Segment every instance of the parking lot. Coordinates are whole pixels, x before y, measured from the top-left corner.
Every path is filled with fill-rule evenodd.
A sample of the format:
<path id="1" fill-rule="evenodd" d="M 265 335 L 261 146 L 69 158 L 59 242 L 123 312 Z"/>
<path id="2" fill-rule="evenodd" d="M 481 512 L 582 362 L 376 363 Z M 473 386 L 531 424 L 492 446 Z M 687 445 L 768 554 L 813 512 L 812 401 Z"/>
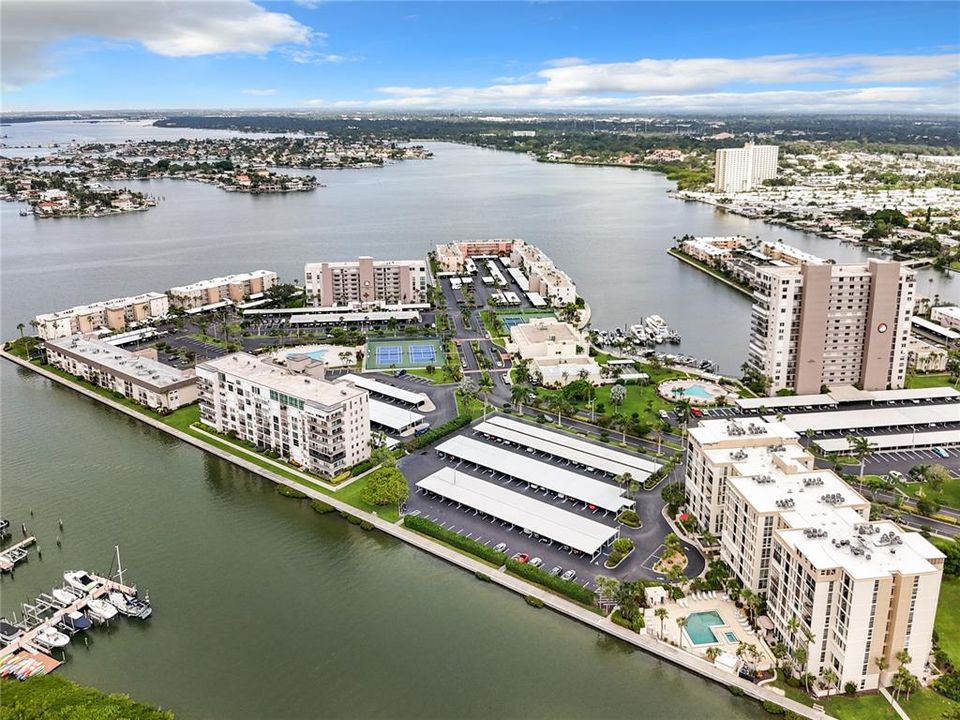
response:
<path id="1" fill-rule="evenodd" d="M 905 474 L 914 466 L 920 464 L 937 464 L 945 466 L 952 471 L 954 475 L 960 476 L 960 447 L 946 447 L 942 450 L 947 454 L 946 459 L 931 449 L 903 450 L 874 453 L 864 459 L 864 469 L 866 474 L 884 475 L 891 470 L 896 470 Z"/>
<path id="2" fill-rule="evenodd" d="M 491 547 L 504 543 L 510 556 L 520 552 L 542 560 L 544 570 L 575 571 L 577 582 L 592 588 L 596 576 L 600 574 L 619 577 L 658 579 L 663 577 L 652 570 L 663 549 L 662 540 L 671 529 L 660 513 L 663 504 L 658 491 L 637 493 L 636 505 L 643 525 L 639 530 L 620 525 L 620 534 L 633 540 L 637 549 L 614 570 L 608 570 L 602 565 L 608 556 L 609 548 L 594 559 L 543 538 L 538 539 L 524 533 L 523 529 L 417 488 L 418 481 L 444 467 L 452 467 L 484 480 L 575 514 L 614 527 L 618 525 L 614 514 L 556 494 L 475 464 L 440 457 L 435 449 L 418 452 L 401 460 L 400 467 L 410 484 L 410 496 L 405 509 L 407 513 L 416 513 L 458 533 Z M 616 486 L 600 472 L 589 473 L 584 469 L 575 467 L 568 461 L 554 459 L 542 453 L 529 453 L 508 443 L 494 444 L 468 427 L 458 433 L 498 448 L 502 447 L 560 469 L 571 470 L 595 480 Z M 686 551 L 690 560 L 687 569 L 688 576 L 699 574 L 704 566 L 704 559 L 690 546 Z"/>

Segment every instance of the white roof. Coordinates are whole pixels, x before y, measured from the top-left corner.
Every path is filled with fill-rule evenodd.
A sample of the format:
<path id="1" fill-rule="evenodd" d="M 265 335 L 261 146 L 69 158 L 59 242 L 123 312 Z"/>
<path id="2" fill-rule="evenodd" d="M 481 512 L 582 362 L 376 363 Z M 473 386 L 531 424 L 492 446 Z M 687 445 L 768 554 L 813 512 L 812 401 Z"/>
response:
<path id="1" fill-rule="evenodd" d="M 89 365 L 93 364 L 101 366 L 120 376 L 128 377 L 138 385 L 150 386 L 162 391 L 169 386 L 178 386 L 186 381 L 195 382 L 192 371 L 180 370 L 147 357 L 141 356 L 115 346 L 102 340 L 87 338 L 81 334 L 68 337 L 44 341 L 46 346 L 76 359 Z"/>
<path id="2" fill-rule="evenodd" d="M 608 542 L 618 535 L 617 529 L 544 502 L 510 490 L 460 471 L 445 467 L 418 482 L 416 486 L 490 515 L 587 554 L 594 555 Z"/>
<path id="3" fill-rule="evenodd" d="M 233 304 L 231 300 L 223 300 L 218 302 L 192 308 L 186 310 L 185 313 L 189 315 L 194 315 L 229 306 Z"/>
<path id="4" fill-rule="evenodd" d="M 948 430 L 920 431 L 913 433 L 903 433 L 865 436 L 873 448 L 878 450 L 898 448 L 922 447 L 957 444 L 960 440 L 960 433 L 955 429 Z M 816 440 L 816 444 L 825 452 L 843 452 L 848 450 L 850 445 L 846 438 L 829 438 Z"/>
<path id="5" fill-rule="evenodd" d="M 243 315 L 281 315 L 340 314 L 347 312 L 359 312 L 358 308 L 351 306 L 317 306 L 315 307 L 287 308 L 253 309 L 244 311 Z M 429 310 L 431 307 L 429 303 L 407 303 L 396 305 L 379 305 L 379 311 L 424 310 Z M 302 290 L 295 293 L 302 295 Z"/>
<path id="6" fill-rule="evenodd" d="M 527 292 L 529 289 L 529 280 L 519 268 L 507 268 L 508 273 L 511 275 L 522 291 Z"/>
<path id="7" fill-rule="evenodd" d="M 297 314 L 290 317 L 290 324 L 322 324 L 348 322 L 380 322 L 394 319 L 403 321 L 420 319 L 420 313 L 414 310 L 399 310 L 397 311 L 347 311 L 336 314 L 331 313 Z"/>
<path id="8" fill-rule="evenodd" d="M 955 340 L 960 339 L 960 333 L 938 324 L 916 316 L 913 316 L 911 320 L 914 325 L 922 329 L 943 337 L 949 340 Z"/>
<path id="9" fill-rule="evenodd" d="M 915 405 L 821 412 L 810 412 L 787 416 L 783 423 L 800 434 L 809 429 L 814 431 L 837 430 L 854 430 L 864 428 L 916 425 L 926 425 L 931 423 L 960 422 L 960 403 Z"/>
<path id="10" fill-rule="evenodd" d="M 660 469 L 661 465 L 636 455 L 596 444 L 534 425 L 498 415 L 477 426 L 476 430 L 567 459 L 617 475 L 630 472 L 638 482 Z"/>
<path id="11" fill-rule="evenodd" d="M 418 406 L 430 398 L 424 393 L 420 393 L 409 391 L 365 376 L 349 373 L 341 376 L 340 379 L 344 379 L 349 380 L 357 386 L 375 394 L 387 396 L 409 404 Z"/>
<path id="12" fill-rule="evenodd" d="M 413 425 L 419 424 L 424 419 L 423 415 L 410 410 L 376 400 L 370 398 L 369 403 L 370 422 L 381 425 L 395 431 L 401 431 Z"/>
<path id="13" fill-rule="evenodd" d="M 756 410 L 762 407 L 769 408 L 781 408 L 813 405 L 836 405 L 837 401 L 825 394 L 805 395 L 783 396 L 748 398 L 740 398 L 735 402 L 741 409 L 750 410 Z"/>
<path id="14" fill-rule="evenodd" d="M 952 387 L 947 387 L 942 387 L 872 391 L 873 398 L 878 401 L 905 400 L 936 398 L 960 398 L 960 391 Z"/>
<path id="15" fill-rule="evenodd" d="M 634 503 L 622 496 L 622 490 L 617 486 L 596 480 L 536 459 L 481 442 L 459 434 L 435 448 L 439 451 L 461 459 L 540 486 L 559 494 L 614 512 Z"/>
<path id="16" fill-rule="evenodd" d="M 534 307 L 546 307 L 548 303 L 544 299 L 541 294 L 534 292 L 526 292 L 526 296 L 530 302 Z"/>

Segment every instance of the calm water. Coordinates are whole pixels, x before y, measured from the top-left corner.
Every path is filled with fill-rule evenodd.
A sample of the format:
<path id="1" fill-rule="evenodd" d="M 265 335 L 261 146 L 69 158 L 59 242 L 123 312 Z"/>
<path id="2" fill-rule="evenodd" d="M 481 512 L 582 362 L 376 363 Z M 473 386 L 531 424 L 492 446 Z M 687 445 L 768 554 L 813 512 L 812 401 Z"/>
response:
<path id="1" fill-rule="evenodd" d="M 151 211 L 112 218 L 44 220 L 18 217 L 19 203 L 2 203 L 2 330 L 8 335 L 36 314 L 92 300 L 180 285 L 203 278 L 262 267 L 278 271 L 285 279 L 301 278 L 304 261 L 354 258 L 361 253 L 382 257 L 421 257 L 439 242 L 471 238 L 521 237 L 543 248 L 575 281 L 595 311 L 595 327 L 634 324 L 641 315 L 660 314 L 683 335 L 682 351 L 718 361 L 724 371 L 736 372 L 744 358 L 749 324 L 749 299 L 665 254 L 674 236 L 743 234 L 784 241 L 840 262 L 865 258 L 861 249 L 716 211 L 704 205 L 673 200 L 664 195 L 672 184 L 659 175 L 622 169 L 543 165 L 525 156 L 446 144 L 433 144 L 434 160 L 405 162 L 378 169 L 316 172 L 328 187 L 309 193 L 256 197 L 230 193 L 205 185 L 174 180 L 132 183 L 135 188 L 166 199 Z M 143 138 L 151 132 L 140 125 L 45 123 L 5 127 L 8 144 L 70 140 Z M 960 280 L 938 273 L 922 273 L 921 292 L 960 300 Z M 161 137 L 179 136 L 185 131 L 164 130 Z"/>
<path id="2" fill-rule="evenodd" d="M 43 553 L 2 581 L 2 613 L 50 588 L 65 568 L 105 569 L 118 542 L 133 580 L 150 593 L 157 611 L 145 625 L 122 622 L 108 633 L 94 632 L 90 648 L 74 648 L 62 672 L 74 680 L 172 708 L 183 718 L 421 717 L 622 717 L 653 711 L 661 718 L 760 718 L 759 707 L 550 612 L 531 610 L 519 599 L 392 540 L 316 514 L 249 474 L 3 362 L 0 467 L 4 516 L 38 536 Z M 684 348 L 736 364 L 748 309 L 745 300 L 662 254 L 672 234 L 782 233 L 665 198 L 666 183 L 657 176 L 611 170 L 540 166 L 516 156 L 442 144 L 435 161 L 394 165 L 382 171 L 324 172 L 327 188 L 308 195 L 263 198 L 241 197 L 199 185 L 157 181 L 146 188 L 167 200 L 147 213 L 90 221 L 19 218 L 14 203 L 2 209 L 2 329 L 6 336 L 39 311 L 261 266 L 299 277 L 304 259 L 421 255 L 433 244 L 453 238 L 522 236 L 542 246 L 581 283 L 602 324 L 623 323 L 657 310 L 686 334 Z M 79 137 L 78 128 L 115 131 L 102 139 L 131 137 L 128 127 L 65 125 L 60 136 L 44 125 L 44 142 Z M 4 128 L 10 139 L 36 142 L 39 131 L 20 126 Z M 791 233 L 784 236 L 808 249 L 827 246 Z M 60 518 L 65 524 L 62 550 L 54 545 Z"/>

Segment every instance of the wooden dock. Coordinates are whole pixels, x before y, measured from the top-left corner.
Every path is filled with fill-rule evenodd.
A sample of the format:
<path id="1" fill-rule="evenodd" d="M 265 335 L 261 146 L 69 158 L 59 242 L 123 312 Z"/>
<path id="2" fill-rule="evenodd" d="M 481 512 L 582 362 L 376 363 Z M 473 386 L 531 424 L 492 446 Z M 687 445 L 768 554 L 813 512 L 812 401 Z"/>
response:
<path id="1" fill-rule="evenodd" d="M 51 615 L 38 624 L 27 629 L 18 637 L 14 641 L 0 649 L 0 666 L 4 663 L 14 654 L 26 652 L 46 657 L 49 661 L 40 659 L 51 668 L 57 667 L 60 663 L 54 659 L 49 657 L 34 644 L 34 639 L 39 632 L 48 627 L 56 627 L 69 613 L 83 611 L 93 599 L 100 598 L 112 591 L 118 591 L 130 595 L 136 595 L 136 589 L 88 572 L 91 578 L 101 583 L 96 589 L 80 598 L 69 606 L 59 608 Z"/>
<path id="2" fill-rule="evenodd" d="M 13 569 L 16 563 L 9 555 L 14 551 L 28 548 L 36 542 L 36 538 L 32 535 L 23 540 L 7 548 L 0 552 L 0 571 L 7 572 Z"/>

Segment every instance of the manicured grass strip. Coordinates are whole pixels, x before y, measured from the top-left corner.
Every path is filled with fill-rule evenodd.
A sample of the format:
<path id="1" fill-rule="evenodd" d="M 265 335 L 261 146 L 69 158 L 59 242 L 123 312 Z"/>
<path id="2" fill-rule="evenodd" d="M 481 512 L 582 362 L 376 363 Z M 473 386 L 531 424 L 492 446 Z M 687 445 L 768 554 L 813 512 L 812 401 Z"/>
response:
<path id="1" fill-rule="evenodd" d="M 438 440 L 468 425 L 473 419 L 471 415 L 458 415 L 457 417 L 449 421 L 429 430 L 425 433 L 416 437 L 408 443 L 408 447 L 413 450 L 425 447 Z"/>
<path id="2" fill-rule="evenodd" d="M 505 553 L 499 552 L 488 546 L 444 528 L 438 524 L 425 518 L 418 516 L 406 515 L 403 520 L 404 526 L 412 530 L 437 539 L 455 548 L 476 556 L 499 567 L 508 561 Z"/>

